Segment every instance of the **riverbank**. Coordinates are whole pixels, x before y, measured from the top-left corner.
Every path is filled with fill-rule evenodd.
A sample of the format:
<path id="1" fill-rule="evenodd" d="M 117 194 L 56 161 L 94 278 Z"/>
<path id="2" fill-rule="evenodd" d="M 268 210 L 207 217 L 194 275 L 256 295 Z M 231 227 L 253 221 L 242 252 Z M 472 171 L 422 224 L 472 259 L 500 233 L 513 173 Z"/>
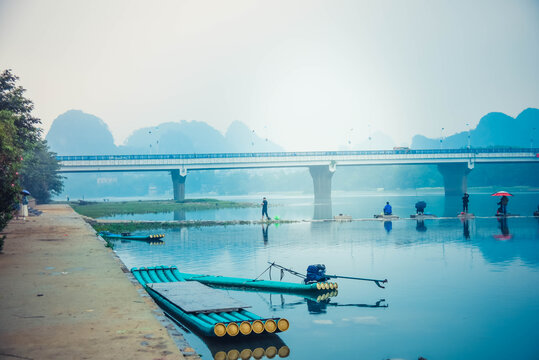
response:
<path id="1" fill-rule="evenodd" d="M 106 201 L 102 202 L 89 202 L 85 201 L 71 202 L 69 204 L 76 212 L 82 215 L 95 218 L 117 215 L 118 214 L 131 214 L 154 213 L 168 212 L 180 210 L 186 211 L 228 208 L 241 208 L 258 206 L 259 205 L 247 202 L 240 202 L 211 199 L 188 199 L 183 201 L 161 200 L 149 200 L 110 202 Z"/>
<path id="2" fill-rule="evenodd" d="M 88 217 L 83 217 L 97 232 L 108 231 L 117 233 L 141 230 L 160 229 L 186 228 L 212 226 L 226 226 L 241 225 L 264 224 L 285 224 L 302 222 L 295 220 L 275 220 L 263 221 L 241 220 L 225 220 L 221 221 L 211 220 L 194 220 L 172 221 L 146 221 L 142 220 L 138 221 L 128 220 L 109 220 L 95 219 Z"/>
<path id="3" fill-rule="evenodd" d="M 56 204 L 38 207 L 44 214 L 25 220 L 12 220 L 2 234 L 7 236 L 0 257 L 0 301 L 2 308 L 0 315 L 0 358 L 29 359 L 200 359 L 178 334 L 173 333 L 174 340 L 163 324 L 172 324 L 158 321 L 157 316 L 162 313 L 149 297 L 133 284 L 126 275 L 127 270 L 113 252 L 98 239 L 92 229 L 67 205 Z M 182 352 L 178 347 L 183 345 Z"/>

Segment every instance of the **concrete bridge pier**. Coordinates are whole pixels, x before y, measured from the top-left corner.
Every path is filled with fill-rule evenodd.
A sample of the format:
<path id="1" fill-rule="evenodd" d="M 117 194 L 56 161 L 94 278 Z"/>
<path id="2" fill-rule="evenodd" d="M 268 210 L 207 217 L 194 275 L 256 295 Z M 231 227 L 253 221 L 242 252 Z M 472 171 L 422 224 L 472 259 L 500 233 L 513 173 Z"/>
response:
<path id="1" fill-rule="evenodd" d="M 473 163 L 469 162 L 470 163 L 452 163 L 438 164 L 438 169 L 443 176 L 445 192 L 445 196 L 462 196 L 463 193 L 467 191 L 467 176 L 473 168 Z"/>
<path id="2" fill-rule="evenodd" d="M 333 174 L 335 171 L 335 165 L 333 164 L 329 166 L 323 165 L 310 166 L 309 170 L 313 180 L 314 196 L 315 204 L 331 204 L 331 182 Z"/>
<path id="3" fill-rule="evenodd" d="M 187 172 L 185 169 L 172 169 L 171 172 L 173 187 L 174 201 L 181 201 L 185 200 L 185 183 Z"/>

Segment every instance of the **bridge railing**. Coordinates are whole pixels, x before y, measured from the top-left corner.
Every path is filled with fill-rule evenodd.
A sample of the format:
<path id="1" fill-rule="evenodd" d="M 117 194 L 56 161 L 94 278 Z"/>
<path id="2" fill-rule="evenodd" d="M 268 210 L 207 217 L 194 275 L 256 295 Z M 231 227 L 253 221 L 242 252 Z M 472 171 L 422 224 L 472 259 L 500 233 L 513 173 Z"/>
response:
<path id="1" fill-rule="evenodd" d="M 417 150 L 407 149 L 385 150 L 368 150 L 346 151 L 321 151 L 299 152 L 272 152 L 250 153 L 216 153 L 198 154 L 194 153 L 190 154 L 162 154 L 118 155 L 88 155 L 56 156 L 57 160 L 61 162 L 66 161 L 85 161 L 108 160 L 156 160 L 181 159 L 231 158 L 284 157 L 302 157 L 325 156 L 358 156 L 381 155 L 410 154 L 424 155 L 463 154 L 477 155 L 482 154 L 504 153 L 508 154 L 519 153 L 527 153 L 539 155 L 539 148 L 472 148 L 470 149 L 433 149 Z"/>

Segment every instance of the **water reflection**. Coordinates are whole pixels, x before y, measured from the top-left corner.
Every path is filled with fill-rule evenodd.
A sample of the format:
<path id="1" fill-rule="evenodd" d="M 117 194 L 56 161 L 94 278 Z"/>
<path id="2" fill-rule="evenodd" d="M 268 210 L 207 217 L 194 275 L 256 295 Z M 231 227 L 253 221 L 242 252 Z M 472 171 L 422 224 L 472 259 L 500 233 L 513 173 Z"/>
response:
<path id="1" fill-rule="evenodd" d="M 327 306 L 340 307 L 351 307 L 374 308 L 386 308 L 389 306 L 386 304 L 382 304 L 386 299 L 380 299 L 374 304 L 341 304 L 333 302 L 329 299 L 318 302 L 310 299 L 305 299 L 307 303 L 308 310 L 310 314 L 322 314 L 327 312 Z"/>
<path id="2" fill-rule="evenodd" d="M 501 229 L 501 234 L 493 235 L 495 239 L 502 240 L 508 240 L 512 238 L 512 235 L 510 234 L 507 222 L 507 218 L 504 216 L 505 217 L 498 218 L 499 225 L 500 231 Z"/>
<path id="3" fill-rule="evenodd" d="M 465 239 L 469 239 L 470 238 L 469 221 L 470 220 L 463 218 L 465 219 L 461 219 L 463 226 L 463 235 Z"/>
<path id="4" fill-rule="evenodd" d="M 231 338 L 226 338 L 202 337 L 203 341 L 209 349 L 212 355 L 214 360 L 237 359 L 247 359 L 251 358 L 258 359 L 265 357 L 270 359 L 276 357 L 285 358 L 290 355 L 290 349 L 278 335 L 272 334 L 267 334 L 263 336 L 257 335 L 253 335 Z"/>
<path id="5" fill-rule="evenodd" d="M 392 229 L 392 221 L 386 221 L 382 222 L 384 223 L 384 228 L 388 234 L 389 233 L 390 233 Z"/>
<path id="6" fill-rule="evenodd" d="M 426 232 L 427 230 L 427 228 L 424 223 L 424 220 L 417 220 L 416 227 L 416 231 L 421 232 Z"/>
<path id="7" fill-rule="evenodd" d="M 106 240 L 113 243 L 117 242 L 127 244 L 135 242 L 136 243 L 146 243 L 150 245 L 164 245 L 165 241 L 158 239 L 120 239 L 110 238 Z"/>
<path id="8" fill-rule="evenodd" d="M 229 275 L 235 271 L 217 260 L 224 254 L 242 254 L 253 249 L 253 238 L 261 240 L 260 247 L 270 250 L 275 248 L 290 249 L 300 246 L 303 251 L 310 247 L 317 249 L 310 254 L 310 259 L 318 257 L 327 250 L 330 254 L 334 249 L 348 248 L 351 255 L 364 244 L 376 244 L 374 248 L 387 246 L 391 244 L 413 246 L 420 241 L 421 244 L 450 243 L 472 240 L 469 244 L 480 250 L 488 262 L 493 263 L 505 262 L 518 258 L 535 266 L 539 266 L 539 240 L 538 224 L 535 219 L 501 218 L 451 219 L 439 219 L 408 221 L 398 221 L 399 228 L 392 229 L 393 221 L 383 221 L 384 233 L 391 236 L 380 238 L 380 226 L 378 222 L 362 222 L 338 223 L 330 221 L 318 221 L 302 224 L 283 224 L 272 229 L 272 242 L 269 241 L 269 224 L 253 226 L 189 228 L 158 230 L 166 234 L 166 246 L 152 246 L 152 262 L 145 258 L 148 244 L 140 241 L 120 240 L 114 241 L 116 251 L 127 256 L 128 267 L 169 264 L 179 264 L 190 267 L 190 272 L 208 273 L 207 263 L 213 261 L 223 265 L 211 269 L 212 274 Z M 177 253 L 190 254 L 192 260 L 178 260 Z M 500 240 L 510 240 L 511 245 L 504 246 Z M 309 260 L 304 260 L 297 265 L 303 267 Z M 226 243 L 223 249 L 223 239 L 234 239 Z M 334 248 L 335 243 L 341 247 Z M 410 231 L 414 232 L 416 236 L 411 235 Z"/>
<path id="9" fill-rule="evenodd" d="M 318 203 L 314 204 L 314 212 L 313 219 L 316 220 L 332 219 L 333 215 L 332 214 L 332 203 L 330 202 L 328 203 Z"/>
<path id="10" fill-rule="evenodd" d="M 262 226 L 262 236 L 264 245 L 267 245 L 268 241 L 268 232 L 269 224 L 264 225 L 263 223 Z"/>
<path id="11" fill-rule="evenodd" d="M 292 302 L 286 302 L 285 298 L 283 294 L 279 294 L 280 303 L 275 304 L 273 300 L 273 294 L 270 294 L 269 301 L 263 299 L 271 310 L 274 311 L 281 309 L 291 309 L 301 307 L 306 303 L 309 314 L 319 314 L 326 313 L 328 307 L 349 307 L 372 308 L 385 308 L 389 306 L 384 303 L 386 299 L 380 299 L 373 304 L 355 303 L 344 303 L 332 302 L 332 299 L 338 295 L 338 290 L 333 290 L 317 296 L 304 296 L 304 298 L 300 300 Z"/>
<path id="12" fill-rule="evenodd" d="M 186 220 L 186 212 L 184 209 L 180 209 L 178 210 L 174 210 L 173 213 L 173 219 L 176 221 L 182 221 Z"/>

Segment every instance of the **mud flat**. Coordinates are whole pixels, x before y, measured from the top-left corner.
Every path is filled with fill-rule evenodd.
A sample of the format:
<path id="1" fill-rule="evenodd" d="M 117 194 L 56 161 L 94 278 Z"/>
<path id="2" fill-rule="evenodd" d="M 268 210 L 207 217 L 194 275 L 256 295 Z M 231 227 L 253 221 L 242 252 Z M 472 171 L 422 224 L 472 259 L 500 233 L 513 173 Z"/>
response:
<path id="1" fill-rule="evenodd" d="M 162 314 L 154 302 L 130 281 L 128 272 L 115 254 L 98 239 L 90 226 L 68 206 L 59 204 L 38 207 L 44 214 L 25 220 L 12 220 L 2 234 L 7 236 L 0 259 L 0 359 L 200 359 L 179 333 L 175 334 L 170 323 L 158 319 Z"/>

